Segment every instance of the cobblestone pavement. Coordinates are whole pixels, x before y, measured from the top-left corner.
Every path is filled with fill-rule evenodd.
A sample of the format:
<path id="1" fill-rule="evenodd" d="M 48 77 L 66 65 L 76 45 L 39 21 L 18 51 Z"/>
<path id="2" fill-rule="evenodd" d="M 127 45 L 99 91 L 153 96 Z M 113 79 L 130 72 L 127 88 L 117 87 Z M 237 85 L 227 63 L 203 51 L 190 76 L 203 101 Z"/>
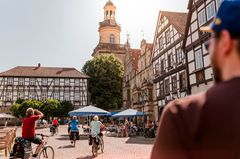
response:
<path id="1" fill-rule="evenodd" d="M 110 137 L 104 136 L 104 142 L 105 144 L 104 153 L 99 153 L 96 159 L 149 159 L 153 143 L 153 139 L 146 138 L 142 137 L 124 138 L 114 137 Z M 81 136 L 80 140 L 77 141 L 76 146 L 77 147 L 73 147 L 71 143 L 67 134 L 67 126 L 63 125 L 65 126 L 60 126 L 58 135 L 49 137 L 48 141 L 48 145 L 51 145 L 54 149 L 56 155 L 55 159 L 92 159 L 93 157 L 91 152 L 91 148 L 88 144 L 88 142 L 87 137 L 83 137 Z M 48 135 L 50 135 L 49 128 L 45 129 L 39 129 L 35 132 L 39 133 L 42 133 Z M 17 132 L 18 136 L 22 133 L 20 127 Z"/>

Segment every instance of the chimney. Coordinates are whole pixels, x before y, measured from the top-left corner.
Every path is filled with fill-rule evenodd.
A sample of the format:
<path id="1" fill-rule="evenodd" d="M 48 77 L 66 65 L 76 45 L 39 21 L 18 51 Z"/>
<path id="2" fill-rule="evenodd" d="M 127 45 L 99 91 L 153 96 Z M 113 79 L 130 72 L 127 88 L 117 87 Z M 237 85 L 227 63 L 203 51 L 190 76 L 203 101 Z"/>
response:
<path id="1" fill-rule="evenodd" d="M 42 64 L 38 63 L 38 67 L 41 67 L 41 65 Z"/>

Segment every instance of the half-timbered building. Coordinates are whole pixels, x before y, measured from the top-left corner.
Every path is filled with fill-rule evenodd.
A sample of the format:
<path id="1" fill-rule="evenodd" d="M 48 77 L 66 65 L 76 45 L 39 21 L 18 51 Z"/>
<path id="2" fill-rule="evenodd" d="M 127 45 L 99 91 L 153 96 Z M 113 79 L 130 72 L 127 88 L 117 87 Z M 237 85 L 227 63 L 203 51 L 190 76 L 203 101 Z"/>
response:
<path id="1" fill-rule="evenodd" d="M 185 31 L 186 37 L 184 41 L 183 45 L 187 59 L 188 65 L 189 77 L 189 82 L 191 89 L 191 93 L 194 94 L 203 91 L 207 90 L 213 83 L 213 72 L 210 64 L 210 60 L 208 51 L 204 48 L 204 43 L 208 42 L 210 38 L 210 34 L 200 31 L 200 27 L 205 25 L 209 25 L 212 21 L 218 8 L 219 8 L 221 0 L 189 0 L 188 8 L 189 10 L 186 29 Z"/>
<path id="2" fill-rule="evenodd" d="M 182 46 L 187 17 L 187 13 L 172 12 L 164 11 L 160 11 L 159 14 L 155 33 L 153 50 L 152 55 L 152 59 L 154 71 L 154 81 L 156 89 L 157 101 L 157 113 L 156 115 L 159 120 L 159 118 L 162 110 L 167 103 L 173 99 L 185 97 L 188 93 L 187 88 L 187 79 L 186 62 L 183 50 L 182 51 Z"/>
<path id="3" fill-rule="evenodd" d="M 86 106 L 88 103 L 88 76 L 80 72 L 74 68 L 67 68 L 47 67 L 43 67 L 39 63 L 37 67 L 24 66 L 18 66 L 7 71 L 0 73 L 0 112 L 9 112 L 9 109 L 11 106 L 18 98 L 23 99 L 29 99 L 46 100 L 47 98 L 60 100 L 61 101 L 71 101 L 73 105 L 77 108 L 81 106 Z"/>

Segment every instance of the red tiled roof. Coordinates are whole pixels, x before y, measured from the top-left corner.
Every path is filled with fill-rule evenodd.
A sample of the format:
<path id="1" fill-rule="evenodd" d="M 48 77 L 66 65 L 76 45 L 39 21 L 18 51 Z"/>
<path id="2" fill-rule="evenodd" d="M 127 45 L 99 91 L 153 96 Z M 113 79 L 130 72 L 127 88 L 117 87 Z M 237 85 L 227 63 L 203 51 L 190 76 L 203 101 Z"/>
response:
<path id="1" fill-rule="evenodd" d="M 59 77 L 78 78 L 88 78 L 90 77 L 78 71 L 77 69 L 73 68 L 69 68 L 51 67 L 41 67 L 35 66 L 37 67 L 29 66 L 18 66 L 4 72 L 0 73 L 0 76 L 4 76 L 4 77 L 8 76 L 15 77 Z"/>
<path id="2" fill-rule="evenodd" d="M 135 71 L 138 69 L 138 58 L 141 53 L 141 50 L 139 49 L 130 49 L 130 51 L 132 55 L 132 64 Z"/>
<path id="3" fill-rule="evenodd" d="M 187 13 L 177 12 L 164 11 L 160 11 L 160 13 L 168 19 L 170 24 L 172 24 L 177 31 L 181 34 L 184 35 L 186 25 L 187 17 Z"/>

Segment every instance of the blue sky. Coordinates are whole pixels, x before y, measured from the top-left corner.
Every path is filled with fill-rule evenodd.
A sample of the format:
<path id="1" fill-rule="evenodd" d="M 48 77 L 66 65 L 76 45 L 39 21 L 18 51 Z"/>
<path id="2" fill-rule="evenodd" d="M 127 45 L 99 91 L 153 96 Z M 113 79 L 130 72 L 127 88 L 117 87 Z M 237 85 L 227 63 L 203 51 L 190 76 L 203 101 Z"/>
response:
<path id="1" fill-rule="evenodd" d="M 98 29 L 98 23 L 103 20 L 103 8 L 107 0 L 0 0 L 0 72 L 7 70 L 16 66 L 34 66 L 41 62 L 41 66 L 52 67 L 74 67 L 80 70 L 86 61 L 92 58 L 91 55 L 99 40 Z M 126 34 L 130 33 L 130 43 L 133 48 L 139 48 L 143 36 L 150 44 L 153 40 L 159 10 L 178 11 L 187 11 L 187 0 L 111 0 L 117 8 L 116 13 L 116 21 L 120 24 L 122 29 L 121 34 L 121 43 L 125 43 L 127 38 Z"/>

